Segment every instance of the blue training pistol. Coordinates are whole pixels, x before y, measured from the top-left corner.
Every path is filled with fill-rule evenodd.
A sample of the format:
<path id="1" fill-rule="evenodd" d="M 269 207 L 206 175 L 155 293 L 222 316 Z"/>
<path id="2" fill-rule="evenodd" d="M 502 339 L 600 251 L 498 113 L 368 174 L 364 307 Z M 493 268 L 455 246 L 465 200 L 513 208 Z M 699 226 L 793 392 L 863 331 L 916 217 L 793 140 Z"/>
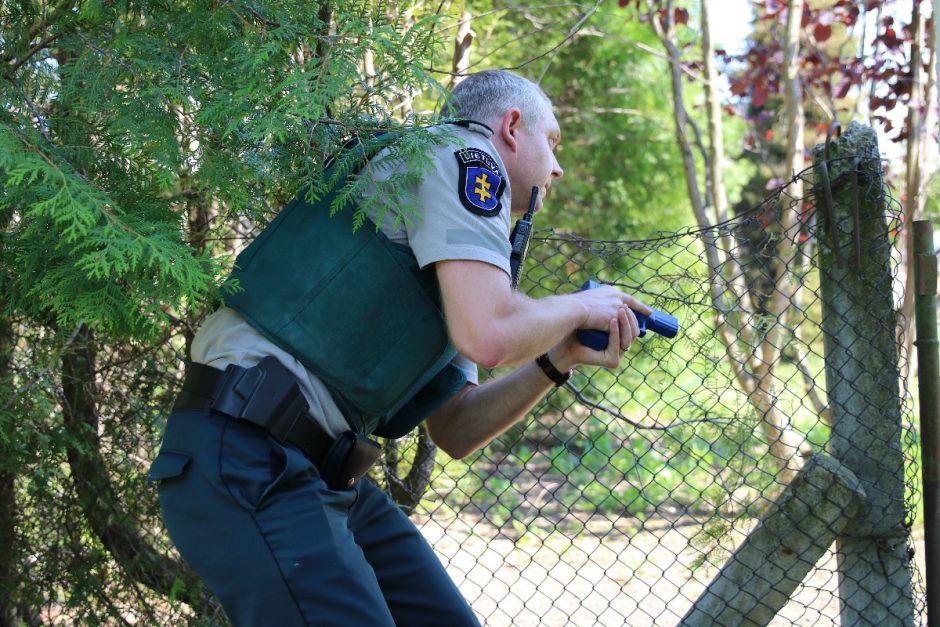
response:
<path id="1" fill-rule="evenodd" d="M 676 318 L 654 308 L 649 316 L 633 310 L 633 312 L 639 324 L 639 336 L 644 338 L 647 329 L 667 338 L 676 337 L 679 326 Z M 577 334 L 578 340 L 584 345 L 594 350 L 602 351 L 607 347 L 609 340 L 609 332 L 593 329 L 578 329 Z M 581 291 L 602 286 L 597 281 L 589 280 L 583 284 Z"/>

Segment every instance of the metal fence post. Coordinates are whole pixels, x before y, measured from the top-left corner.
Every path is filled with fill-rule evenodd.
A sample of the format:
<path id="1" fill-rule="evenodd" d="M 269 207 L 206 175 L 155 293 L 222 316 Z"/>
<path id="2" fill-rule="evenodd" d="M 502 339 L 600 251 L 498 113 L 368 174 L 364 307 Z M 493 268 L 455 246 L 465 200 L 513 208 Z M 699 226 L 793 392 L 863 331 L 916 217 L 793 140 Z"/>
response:
<path id="1" fill-rule="evenodd" d="M 934 247 L 932 223 L 926 220 L 913 222 L 914 251 L 916 256 L 914 267 L 915 281 L 915 310 L 916 346 L 918 362 L 918 377 L 921 453 L 923 478 L 926 579 L 926 590 L 929 626 L 940 625 L 940 557 L 937 553 L 940 548 L 937 543 L 940 530 L 940 518 L 937 505 L 940 498 L 940 425 L 940 399 L 937 394 L 940 387 L 940 364 L 938 360 L 937 315 L 936 299 L 937 293 L 937 260 Z"/>
<path id="2" fill-rule="evenodd" d="M 817 215 L 826 379 L 832 418 L 830 453 L 858 477 L 867 495 L 858 515 L 841 533 L 837 542 L 842 625 L 876 624 L 912 625 L 914 620 L 912 585 L 907 548 L 909 532 L 905 525 L 904 453 L 901 444 L 902 422 L 892 274 L 890 257 L 891 247 L 886 219 L 886 200 L 876 136 L 872 129 L 853 122 L 837 141 L 813 149 L 817 195 L 821 198 Z"/>

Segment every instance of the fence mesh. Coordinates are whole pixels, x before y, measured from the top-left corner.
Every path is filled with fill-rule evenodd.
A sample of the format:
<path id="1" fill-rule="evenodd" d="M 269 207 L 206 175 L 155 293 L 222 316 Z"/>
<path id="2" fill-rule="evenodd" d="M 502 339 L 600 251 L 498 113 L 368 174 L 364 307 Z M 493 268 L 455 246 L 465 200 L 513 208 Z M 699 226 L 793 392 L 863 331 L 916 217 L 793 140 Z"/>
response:
<path id="1" fill-rule="evenodd" d="M 831 451 L 832 411 L 827 399 L 820 279 L 814 248 L 818 243 L 815 208 L 819 200 L 811 189 L 798 199 L 787 194 L 788 184 L 749 213 L 718 226 L 660 234 L 644 241 L 594 241 L 552 231 L 541 231 L 533 244 L 521 288 L 535 297 L 578 290 L 586 279 L 617 285 L 679 319 L 681 332 L 674 340 L 650 334 L 637 342 L 620 371 L 578 369 L 567 385 L 548 396 L 522 424 L 467 461 L 442 461 L 415 515 L 477 611 L 491 624 L 666 625 L 677 624 L 813 453 Z M 772 624 L 841 624 L 837 552 L 833 544 L 807 574 Z M 888 497 L 903 504 L 900 541 L 908 543 L 917 499 L 916 435 L 911 425 L 912 402 L 903 377 L 895 397 L 901 419 L 883 444 L 904 451 L 905 468 L 882 468 L 897 476 L 899 492 Z M 883 274 L 863 278 L 898 298 L 900 212 L 896 202 L 869 181 L 866 193 L 887 210 L 878 217 L 889 231 L 890 263 Z M 882 320 L 892 340 L 887 346 L 866 346 L 872 364 L 899 364 L 894 317 Z M 918 617 L 923 609 L 916 570 L 911 561 Z M 892 463 L 871 451 L 867 464 Z M 857 331 L 846 335 L 848 343 L 860 340 Z M 718 265 L 707 258 L 709 250 L 718 253 Z M 788 223 L 787 212 L 801 217 Z"/>
<path id="2" fill-rule="evenodd" d="M 424 430 L 385 445 L 383 463 L 372 474 L 416 521 L 486 625 L 678 625 L 758 524 L 795 485 L 814 454 L 833 452 L 834 416 L 828 393 L 821 274 L 814 248 L 826 245 L 820 229 L 822 192 L 795 193 L 789 184 L 748 213 L 715 227 L 660 234 L 643 241 L 597 241 L 545 230 L 533 240 L 521 289 L 535 297 L 578 290 L 587 278 L 617 285 L 679 319 L 680 334 L 672 340 L 649 334 L 634 345 L 620 370 L 578 368 L 567 385 L 548 395 L 523 422 L 465 460 L 437 455 Z M 0 489 L 13 489 L 16 505 L 15 550 L 9 559 L 19 619 L 28 624 L 225 624 L 220 608 L 188 575 L 163 532 L 154 492 L 143 476 L 158 447 L 161 427 L 181 377 L 181 366 L 201 312 L 195 311 L 153 346 L 110 347 L 82 328 L 52 334 L 17 325 L 13 364 L 18 392 L 4 399 L 4 414 L 34 416 L 30 426 L 10 424 L 17 437 L 38 442 L 33 456 L 24 455 L 18 473 L 0 473 Z M 835 536 L 874 539 L 882 566 L 902 547 L 904 572 L 897 595 L 877 598 L 889 619 L 909 613 L 918 624 L 926 614 L 911 530 L 918 498 L 917 435 L 912 425 L 913 403 L 903 375 L 895 395 L 897 423 L 863 462 L 896 478 L 898 490 L 884 497 L 900 506 L 901 518 L 879 533 L 854 531 L 846 511 L 826 519 Z M 770 624 L 848 624 L 839 614 L 854 590 L 830 539 L 817 559 L 801 568 L 798 585 Z M 878 182 L 866 179 L 865 196 L 883 208 L 877 218 L 886 230 L 887 263 L 882 273 L 858 279 L 888 292 L 895 307 L 903 296 L 899 207 Z M 891 315 L 881 321 L 893 341 L 882 347 L 849 334 L 870 363 L 908 369 L 902 327 Z M 904 468 L 884 467 L 883 449 L 901 454 Z M 753 564 L 755 588 L 765 584 L 760 564 Z M 852 214 L 838 197 L 828 212 Z M 55 359 L 36 366 L 44 346 Z"/>

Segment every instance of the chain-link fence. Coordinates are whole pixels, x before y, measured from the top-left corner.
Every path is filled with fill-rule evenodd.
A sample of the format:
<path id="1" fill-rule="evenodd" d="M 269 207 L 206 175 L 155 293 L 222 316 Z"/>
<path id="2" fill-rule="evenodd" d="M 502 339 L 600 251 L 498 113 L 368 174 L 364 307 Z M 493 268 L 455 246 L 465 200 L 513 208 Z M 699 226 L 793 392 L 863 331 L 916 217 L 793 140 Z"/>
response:
<path id="1" fill-rule="evenodd" d="M 801 191 L 802 174 L 751 211 L 719 226 L 660 234 L 644 241 L 594 241 L 543 230 L 532 243 L 522 289 L 535 297 L 577 290 L 588 278 L 620 286 L 680 320 L 680 333 L 672 340 L 649 334 L 635 344 L 618 370 L 580 368 L 518 425 L 479 452 L 459 462 L 437 455 L 424 430 L 385 445 L 384 463 L 372 472 L 419 524 L 485 625 L 691 625 L 714 624 L 855 624 L 853 613 L 884 624 L 921 623 L 925 614 L 911 531 L 917 503 L 917 439 L 896 310 L 901 296 L 898 205 L 882 187 L 880 163 L 868 161 L 832 169 L 829 184 Z M 13 520 L 11 550 L 0 573 L 23 624 L 225 624 L 220 609 L 179 563 L 161 525 L 153 489 L 143 478 L 157 445 L 199 311 L 151 346 L 103 346 L 86 328 L 35 331 L 12 325 L 14 393 L 4 398 L 3 416 L 31 416 L 31 422 L 7 420 L 4 433 L 36 444 L 13 471 L 0 471 L 0 522 Z"/>
<path id="2" fill-rule="evenodd" d="M 760 617 L 778 624 L 857 624 L 851 616 L 864 616 L 864 624 L 920 622 L 924 611 L 911 532 L 917 501 L 917 436 L 911 424 L 912 402 L 898 368 L 907 368 L 894 311 L 899 302 L 899 207 L 881 186 L 880 163 L 860 165 L 843 187 L 791 195 L 799 176 L 748 214 L 717 226 L 660 235 L 644 241 L 592 241 L 561 233 L 541 232 L 533 244 L 522 289 L 535 296 L 574 291 L 588 278 L 619 286 L 679 319 L 681 330 L 675 340 L 648 334 L 630 352 L 621 371 L 579 368 L 566 386 L 547 397 L 522 424 L 468 460 L 440 462 L 414 515 L 477 611 L 491 625 L 590 625 L 761 624 Z M 874 235 L 860 244 L 860 254 L 825 245 L 839 277 L 822 278 L 815 251 L 829 216 L 846 215 L 839 227 L 847 237 L 860 228 Z M 869 544 L 880 573 L 853 567 L 847 553 Z M 831 393 L 838 376 L 824 358 L 842 351 L 841 372 L 850 391 Z M 882 294 L 887 313 L 870 328 L 878 304 L 852 294 Z M 861 219 L 853 205 L 861 198 L 878 207 L 877 215 Z M 826 282 L 856 283 L 854 291 L 826 293 Z M 869 427 L 865 416 L 875 411 L 877 424 Z"/>

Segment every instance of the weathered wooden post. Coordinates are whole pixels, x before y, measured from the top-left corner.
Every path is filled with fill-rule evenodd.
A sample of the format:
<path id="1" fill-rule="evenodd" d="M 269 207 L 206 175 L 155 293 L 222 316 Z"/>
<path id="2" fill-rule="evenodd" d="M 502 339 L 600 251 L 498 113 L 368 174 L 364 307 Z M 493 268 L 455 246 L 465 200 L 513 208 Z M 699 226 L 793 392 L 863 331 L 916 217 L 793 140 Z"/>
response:
<path id="1" fill-rule="evenodd" d="M 786 490 L 723 567 L 679 623 L 680 627 L 700 627 L 708 625 L 733 625 L 760 626 L 767 625 L 788 601 L 793 592 L 828 549 L 837 536 L 849 523 L 865 496 L 855 476 L 828 455 L 815 455 L 800 471 Z"/>
<path id="2" fill-rule="evenodd" d="M 867 496 L 854 519 L 843 529 L 837 542 L 842 625 L 912 625 L 914 616 L 907 544 L 910 531 L 905 527 L 904 458 L 901 446 L 901 410 L 893 283 L 881 163 L 874 129 L 852 122 L 841 136 L 813 149 L 817 214 L 818 258 L 821 286 L 826 380 L 832 419 L 830 454 L 857 476 Z"/>
<path id="3" fill-rule="evenodd" d="M 937 261 L 931 221 L 922 220 L 913 222 L 913 233 L 915 258 L 915 305 L 916 339 L 914 343 L 917 348 L 921 454 L 923 480 L 925 573 L 928 621 L 928 627 L 940 627 L 940 511 L 938 507 L 940 503 L 940 393 L 937 386 L 940 381 L 940 358 L 938 354 L 937 323 Z"/>

